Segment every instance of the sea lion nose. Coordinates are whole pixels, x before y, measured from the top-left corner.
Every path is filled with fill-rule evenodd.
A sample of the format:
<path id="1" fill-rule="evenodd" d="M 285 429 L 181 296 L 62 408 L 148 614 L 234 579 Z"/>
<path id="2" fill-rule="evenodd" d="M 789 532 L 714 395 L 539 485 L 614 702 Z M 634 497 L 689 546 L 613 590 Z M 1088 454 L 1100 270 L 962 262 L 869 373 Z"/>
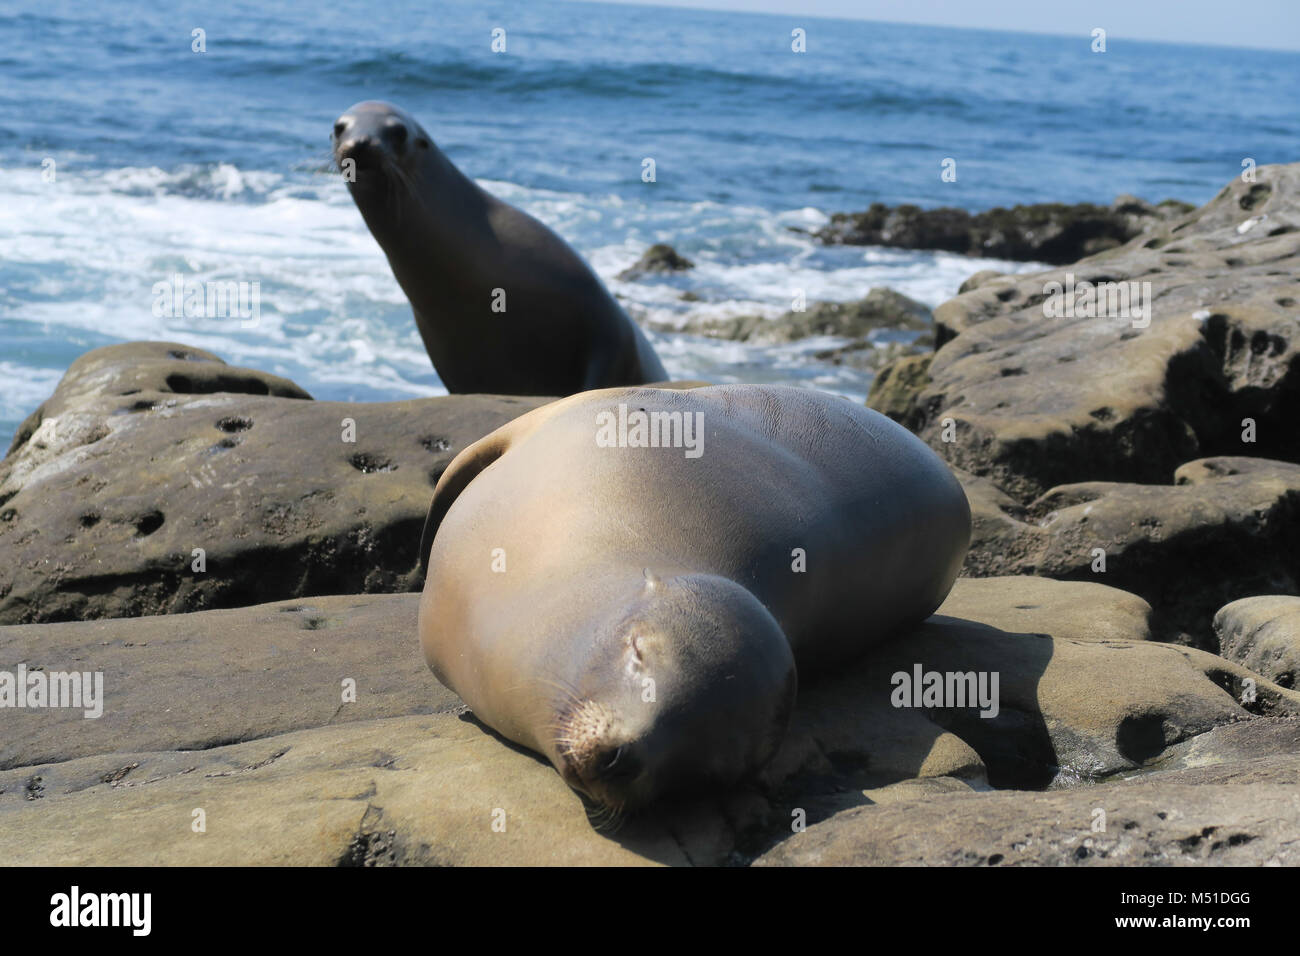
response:
<path id="1" fill-rule="evenodd" d="M 374 165 L 378 162 L 381 149 L 378 143 L 373 136 L 367 134 L 355 135 L 349 131 L 345 131 L 345 137 L 336 141 L 336 155 L 339 160 L 351 159 L 355 161 L 358 167 L 368 167 Z"/>
<path id="2" fill-rule="evenodd" d="M 378 139 L 372 124 L 358 123 L 355 117 L 345 114 L 336 121 L 333 127 L 333 136 L 335 157 L 339 161 L 352 159 L 358 168 L 369 168 L 377 165 L 385 148 Z"/>

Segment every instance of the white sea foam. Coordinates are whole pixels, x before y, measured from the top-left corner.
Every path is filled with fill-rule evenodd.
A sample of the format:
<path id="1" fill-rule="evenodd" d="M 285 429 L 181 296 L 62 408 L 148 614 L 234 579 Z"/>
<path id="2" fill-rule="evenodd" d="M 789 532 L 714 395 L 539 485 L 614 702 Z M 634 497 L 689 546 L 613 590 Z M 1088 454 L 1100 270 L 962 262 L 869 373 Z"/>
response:
<path id="1" fill-rule="evenodd" d="M 443 393 L 414 327 L 406 300 L 346 191 L 332 175 L 246 171 L 224 164 L 174 169 L 132 168 L 82 175 L 66 164 L 53 185 L 42 181 L 38 170 L 6 171 L 7 198 L 0 215 L 0 319 L 37 325 L 32 334 L 63 338 L 74 356 L 86 338 L 176 340 L 213 351 L 227 360 L 287 375 L 318 396 L 394 398 Z M 962 280 L 982 268 L 1024 273 L 1039 266 L 932 253 L 873 248 L 820 246 L 807 233 L 827 221 L 825 212 L 810 208 L 779 212 L 754 207 L 657 200 L 647 187 L 646 199 L 579 195 L 484 181 L 485 188 L 528 210 L 570 240 L 632 311 L 663 323 L 681 323 L 690 315 L 781 314 L 800 290 L 808 301 L 854 301 L 885 285 L 933 307 L 953 294 Z M 860 397 L 869 383 L 867 372 L 819 363 L 810 345 L 763 347 L 656 333 L 653 338 L 672 376 L 728 381 L 781 381 L 809 384 Z M 152 287 L 179 272 L 195 280 L 258 281 L 261 289 L 261 324 L 243 330 L 238 319 L 155 318 Z M 32 369 L 6 355 L 0 366 L 0 419 L 19 419 L 51 391 L 58 374 Z M 691 271 L 630 281 L 616 278 L 653 242 L 667 242 L 696 263 Z"/>
<path id="2" fill-rule="evenodd" d="M 12 361 L 0 360 L 0 409 L 0 420 L 21 421 L 46 399 L 52 392 L 63 374 L 63 370 L 30 367 Z M 0 441 L 0 454 L 8 443 Z"/>

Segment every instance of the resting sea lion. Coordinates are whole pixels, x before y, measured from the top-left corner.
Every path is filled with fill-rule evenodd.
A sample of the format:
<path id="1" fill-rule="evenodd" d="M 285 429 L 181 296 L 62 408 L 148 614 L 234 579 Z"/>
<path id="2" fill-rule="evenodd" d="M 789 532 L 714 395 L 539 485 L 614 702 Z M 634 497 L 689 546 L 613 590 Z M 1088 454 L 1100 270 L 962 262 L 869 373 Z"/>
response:
<path id="1" fill-rule="evenodd" d="M 384 250 L 394 274 L 411 303 L 419 332 L 438 374 L 449 391 L 564 396 L 587 389 L 667 380 L 668 376 L 645 335 L 624 312 L 583 259 L 555 233 L 533 217 L 485 192 L 452 164 L 415 120 L 398 108 L 382 102 L 360 102 L 335 122 L 332 139 L 334 159 L 347 174 L 353 163 L 355 175 L 348 187 L 369 229 Z"/>
<path id="2" fill-rule="evenodd" d="M 797 676 L 835 665 L 930 615 L 948 595 L 970 540 L 970 512 L 963 490 L 945 464 L 920 440 L 881 414 L 826 393 L 781 386 L 727 385 L 684 390 L 625 388 L 587 392 L 533 410 L 468 447 L 455 458 L 437 484 L 420 548 L 428 570 L 418 618 L 423 651 L 434 674 L 500 734 L 547 757 L 570 785 L 613 810 L 639 807 L 667 792 L 730 784 L 762 767 L 781 742 L 796 695 Z"/>

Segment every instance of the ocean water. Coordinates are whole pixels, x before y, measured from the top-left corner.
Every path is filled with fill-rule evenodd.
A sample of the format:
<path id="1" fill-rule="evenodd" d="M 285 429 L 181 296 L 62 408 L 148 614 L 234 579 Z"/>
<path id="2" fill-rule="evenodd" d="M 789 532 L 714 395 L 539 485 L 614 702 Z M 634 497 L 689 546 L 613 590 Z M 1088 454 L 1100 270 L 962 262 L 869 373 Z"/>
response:
<path id="1" fill-rule="evenodd" d="M 540 217 L 578 248 L 634 314 L 668 322 L 693 314 L 781 313 L 799 288 L 812 300 L 854 301 L 881 284 L 935 306 L 978 268 L 1025 271 L 1035 266 L 875 248 L 822 248 L 797 231 L 876 201 L 969 207 L 1043 201 L 1110 201 L 1118 192 L 1203 203 L 1253 158 L 1260 164 L 1296 160 L 1295 119 L 1300 113 L 1300 54 L 1131 42 L 1114 23 L 1104 55 L 1091 52 L 1089 37 L 1051 37 L 831 20 L 563 2 L 224 3 L 48 2 L 0 7 L 0 449 L 76 356 L 93 347 L 136 339 L 175 339 L 293 379 L 320 399 L 383 400 L 444 392 L 417 336 L 405 299 L 327 158 L 331 122 L 356 100 L 388 99 L 413 112 L 452 161 L 491 191 Z M 651 337 L 674 377 L 803 383 L 862 398 L 870 373 L 820 363 L 810 355 L 826 341 L 762 349 L 667 332 Z M 152 288 L 177 272 L 190 279 L 259 281 L 262 321 L 250 330 L 233 318 L 154 317 Z M 670 242 L 698 268 L 667 279 L 621 282 L 614 277 L 653 242 Z M 939 179 L 944 157 L 957 159 L 957 182 Z M 807 53 L 790 50 L 794 28 L 806 30 Z M 656 160 L 657 182 L 640 180 L 645 157 Z M 506 53 L 490 49 L 496 27 L 505 29 Z M 205 30 L 206 53 L 191 50 L 194 29 Z"/>

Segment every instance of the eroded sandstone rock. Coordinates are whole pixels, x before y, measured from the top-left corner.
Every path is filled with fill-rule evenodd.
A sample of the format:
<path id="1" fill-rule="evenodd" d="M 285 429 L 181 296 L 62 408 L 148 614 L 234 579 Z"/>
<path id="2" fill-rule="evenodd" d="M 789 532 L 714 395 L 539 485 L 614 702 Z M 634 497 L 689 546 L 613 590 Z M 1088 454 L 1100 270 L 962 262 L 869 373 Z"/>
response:
<path id="1" fill-rule="evenodd" d="M 0 624 L 141 615 L 244 605 L 293 596 L 411 590 L 422 582 L 416 551 L 433 486 L 450 459 L 468 444 L 547 399 L 469 395 L 379 403 L 317 402 L 287 380 L 227 365 L 209 352 L 170 343 L 141 342 L 96 349 L 74 362 L 53 395 L 22 425 L 0 469 Z"/>
<path id="2" fill-rule="evenodd" d="M 1300 461 L 1296 425 L 1300 411 L 1300 164 L 1259 167 L 1257 183 L 1232 182 L 1212 201 L 1117 247 L 1052 272 L 990 278 L 935 309 L 937 349 L 922 381 L 906 395 L 890 394 L 886 411 L 920 434 L 952 464 L 986 478 L 1024 504 L 1058 485 L 1088 481 L 1165 482 L 1177 466 L 1196 458 L 1231 455 Z M 1103 317 L 1088 317 L 1084 298 L 1075 317 L 1058 317 L 1071 276 L 1075 283 L 1139 283 L 1136 304 L 1150 282 L 1149 314 L 1124 314 L 1118 299 L 1093 299 Z"/>

